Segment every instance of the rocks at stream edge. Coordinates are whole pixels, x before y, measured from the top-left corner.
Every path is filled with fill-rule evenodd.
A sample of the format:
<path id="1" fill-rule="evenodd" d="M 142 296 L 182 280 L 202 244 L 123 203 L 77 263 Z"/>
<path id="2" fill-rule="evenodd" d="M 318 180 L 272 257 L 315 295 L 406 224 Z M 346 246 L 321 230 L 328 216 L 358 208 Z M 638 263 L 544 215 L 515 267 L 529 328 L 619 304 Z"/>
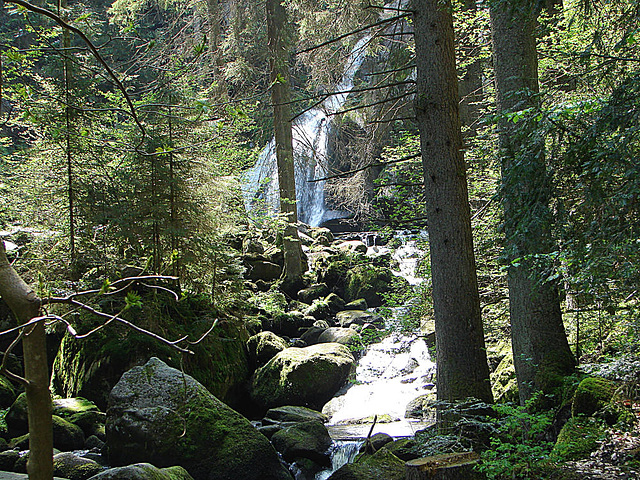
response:
<path id="1" fill-rule="evenodd" d="M 281 464 L 274 449 L 267 439 L 254 428 L 248 420 L 224 404 L 191 377 L 171 367 L 154 357 L 143 366 L 135 367 L 124 374 L 110 393 L 110 407 L 107 413 L 107 444 L 110 462 L 116 466 L 142 462 L 149 462 L 159 467 L 179 465 L 185 468 L 195 480 L 291 480 L 291 476 Z"/>
<path id="2" fill-rule="evenodd" d="M 265 409 L 283 405 L 293 405 L 306 406 L 319 410 L 345 383 L 355 363 L 355 359 L 347 347 L 336 343 L 325 343 L 302 348 L 288 348 L 280 352 L 263 367 L 257 370 L 252 384 L 251 395 L 254 401 L 260 406 Z"/>

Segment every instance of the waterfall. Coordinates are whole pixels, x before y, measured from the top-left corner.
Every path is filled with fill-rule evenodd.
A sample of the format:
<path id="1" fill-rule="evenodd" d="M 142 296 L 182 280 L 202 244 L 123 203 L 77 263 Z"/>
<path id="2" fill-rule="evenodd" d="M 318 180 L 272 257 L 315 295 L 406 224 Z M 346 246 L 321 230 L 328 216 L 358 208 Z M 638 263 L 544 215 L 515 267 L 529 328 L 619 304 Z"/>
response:
<path id="1" fill-rule="evenodd" d="M 325 181 L 308 182 L 326 177 L 329 172 L 327 155 L 331 115 L 339 111 L 346 101 L 353 84 L 355 75 L 365 59 L 366 47 L 372 37 L 366 35 L 356 43 L 349 56 L 341 83 L 335 87 L 336 94 L 330 95 L 319 108 L 312 109 L 296 119 L 293 126 L 293 139 L 298 219 L 312 226 L 319 226 L 322 222 L 343 216 L 342 212 L 328 211 L 325 199 Z M 247 210 L 256 210 L 264 212 L 279 212 L 279 200 L 277 166 L 275 151 L 275 142 L 273 138 L 261 153 L 255 165 L 246 175 L 243 190 Z"/>
<path id="2" fill-rule="evenodd" d="M 325 480 L 334 472 L 344 465 L 353 462 L 363 442 L 361 441 L 336 441 L 331 448 L 331 455 L 332 465 L 330 469 L 327 469 L 320 472 L 315 476 L 315 480 Z"/>

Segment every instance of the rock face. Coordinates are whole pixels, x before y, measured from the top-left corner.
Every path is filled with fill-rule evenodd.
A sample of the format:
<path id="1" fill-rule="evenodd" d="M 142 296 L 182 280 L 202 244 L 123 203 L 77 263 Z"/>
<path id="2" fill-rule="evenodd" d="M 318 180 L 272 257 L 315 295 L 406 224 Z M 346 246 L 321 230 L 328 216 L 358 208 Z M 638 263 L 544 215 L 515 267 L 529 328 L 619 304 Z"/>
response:
<path id="1" fill-rule="evenodd" d="M 190 376 L 168 366 L 157 358 L 152 358 L 144 366 L 136 367 L 125 373 L 110 393 L 110 407 L 107 413 L 107 444 L 110 462 L 117 466 L 147 461 L 159 467 L 181 465 L 197 480 L 291 480 L 291 476 L 281 464 L 274 449 L 265 437 L 256 431 L 248 420 L 221 402 Z"/>
<path id="2" fill-rule="evenodd" d="M 335 343 L 325 343 L 303 348 L 289 348 L 282 351 L 256 372 L 252 385 L 251 396 L 257 404 L 266 409 L 283 405 L 293 405 L 306 406 L 319 410 L 339 389 L 346 381 L 355 362 L 354 357 L 346 346 Z"/>

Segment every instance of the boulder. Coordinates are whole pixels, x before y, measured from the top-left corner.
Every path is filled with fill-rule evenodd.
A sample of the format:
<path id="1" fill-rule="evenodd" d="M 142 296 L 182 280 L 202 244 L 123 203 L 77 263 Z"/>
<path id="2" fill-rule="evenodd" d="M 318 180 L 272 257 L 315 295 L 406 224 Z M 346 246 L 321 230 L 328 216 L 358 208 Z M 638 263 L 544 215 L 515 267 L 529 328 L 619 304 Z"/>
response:
<path id="1" fill-rule="evenodd" d="M 304 341 L 308 346 L 313 345 L 319 343 L 318 339 L 319 339 L 320 335 L 329 327 L 314 326 L 309 327 L 302 335 L 300 340 Z"/>
<path id="2" fill-rule="evenodd" d="M 9 437 L 16 437 L 28 433 L 27 402 L 26 393 L 21 393 L 9 408 L 5 416 Z"/>
<path id="3" fill-rule="evenodd" d="M 362 344 L 362 340 L 358 332 L 350 328 L 335 327 L 331 327 L 324 330 L 318 338 L 318 343 L 338 343 L 346 345 L 358 346 Z"/>
<path id="4" fill-rule="evenodd" d="M 312 317 L 317 320 L 323 320 L 328 318 L 331 314 L 331 310 L 328 303 L 323 300 L 316 300 L 304 311 L 305 315 Z"/>
<path id="5" fill-rule="evenodd" d="M 251 396 L 257 404 L 266 409 L 284 405 L 296 405 L 319 409 L 341 388 L 346 381 L 355 362 L 354 357 L 346 346 L 335 343 L 325 343 L 302 348 L 289 348 L 282 351 L 256 372 L 251 389 Z"/>
<path id="6" fill-rule="evenodd" d="M 333 232 L 332 234 L 331 230 L 325 227 L 320 227 L 318 228 L 313 228 L 310 232 L 315 244 L 329 247 L 334 240 Z"/>
<path id="7" fill-rule="evenodd" d="M 373 324 L 383 328 L 384 324 L 384 319 L 380 316 L 371 312 L 359 310 L 347 310 L 336 313 L 336 321 L 340 327 L 349 327 L 353 325 L 358 325 Z"/>
<path id="8" fill-rule="evenodd" d="M 259 280 L 270 281 L 277 280 L 282 275 L 282 268 L 280 265 L 264 260 L 253 260 L 250 262 L 247 261 L 247 270 L 246 274 L 249 279 L 254 281 Z"/>
<path id="9" fill-rule="evenodd" d="M 599 445 L 599 441 L 604 435 L 606 430 L 604 422 L 593 418 L 583 417 L 574 418 L 570 419 L 562 428 L 558 436 L 555 444 L 552 450 L 552 454 L 557 460 L 564 461 L 577 460 L 589 457 L 590 453 L 596 450 Z"/>
<path id="10" fill-rule="evenodd" d="M 249 338 L 247 345 L 249 357 L 253 364 L 259 367 L 265 364 L 278 353 L 288 347 L 288 345 L 286 341 L 270 331 L 263 331 Z"/>
<path id="11" fill-rule="evenodd" d="M 329 294 L 329 289 L 325 283 L 318 283 L 299 291 L 297 296 L 298 300 L 302 302 L 307 304 L 311 304 L 315 300 L 323 298 Z"/>
<path id="12" fill-rule="evenodd" d="M 148 463 L 140 463 L 122 467 L 112 468 L 91 477 L 91 480 L 194 480 L 184 468 L 177 466 L 165 468 L 158 468 Z"/>
<path id="13" fill-rule="evenodd" d="M 389 292 L 392 288 L 392 283 L 394 276 L 389 268 L 370 265 L 358 265 L 347 271 L 346 283 L 345 300 L 352 301 L 360 298 L 364 298 L 370 307 L 378 307 L 382 305 L 384 293 Z"/>
<path id="14" fill-rule="evenodd" d="M 367 304 L 365 299 L 361 298 L 360 298 L 347 303 L 346 302 L 344 309 L 347 310 L 360 310 L 365 311 L 369 308 Z"/>
<path id="15" fill-rule="evenodd" d="M 54 455 L 53 459 L 54 475 L 71 480 L 86 480 L 104 470 L 104 467 L 92 460 L 81 457 L 70 452 L 65 452 Z"/>
<path id="16" fill-rule="evenodd" d="M 302 422 L 314 420 L 325 424 L 328 420 L 328 417 L 320 412 L 312 409 L 300 406 L 283 406 L 274 408 L 268 410 L 263 420 L 263 424 L 265 421 L 272 422 Z"/>
<path id="17" fill-rule="evenodd" d="M 436 395 L 435 391 L 430 393 L 421 395 L 409 402 L 406 407 L 405 414 L 405 418 L 425 420 L 433 420 L 435 417 L 435 411 Z"/>
<path id="18" fill-rule="evenodd" d="M 335 293 L 331 293 L 325 297 L 324 301 L 328 304 L 330 311 L 334 314 L 344 309 L 345 305 L 345 301 L 339 296 Z"/>
<path id="19" fill-rule="evenodd" d="M 158 358 L 152 358 L 144 366 L 136 367 L 125 373 L 110 393 L 110 407 L 107 412 L 107 444 L 110 462 L 116 466 L 142 462 L 148 462 L 160 467 L 179 465 L 185 468 L 195 480 L 291 480 L 291 476 L 281 464 L 275 451 L 267 439 L 256 430 L 248 420 L 224 404 L 190 376 L 168 366 Z"/>
<path id="20" fill-rule="evenodd" d="M 19 451 L 15 450 L 7 450 L 0 453 L 0 471 L 14 471 L 15 464 L 20 457 Z"/>
<path id="21" fill-rule="evenodd" d="M 338 250 L 351 253 L 356 253 L 367 254 L 367 247 L 363 241 L 357 240 L 350 240 L 339 243 L 335 246 Z"/>
<path id="22" fill-rule="evenodd" d="M 329 452 L 332 442 L 327 429 L 321 421 L 315 420 L 309 420 L 286 427 L 278 431 L 271 437 L 271 441 L 278 452 L 280 452 L 285 460 L 289 462 L 293 462 L 301 458 L 305 458 L 311 460 L 319 466 L 329 467 L 331 464 L 331 460 Z"/>
<path id="23" fill-rule="evenodd" d="M 397 480 L 405 480 L 405 462 L 398 458 L 383 447 L 372 455 L 362 455 L 356 458 L 355 462 L 350 464 L 346 464 L 329 476 L 327 480 L 369 480 L 374 479 Z"/>
<path id="24" fill-rule="evenodd" d="M 53 439 L 54 447 L 62 451 L 67 451 L 78 450 L 84 448 L 85 440 L 84 434 L 81 428 L 66 420 L 56 415 L 52 415 L 53 425 Z"/>
<path id="25" fill-rule="evenodd" d="M 360 447 L 360 452 L 366 452 L 369 447 L 374 452 L 378 451 L 381 448 L 392 442 L 393 442 L 393 437 L 385 433 L 380 432 L 375 434 L 368 438 L 366 442 Z"/>
<path id="26" fill-rule="evenodd" d="M 106 414 L 99 411 L 86 411 L 77 413 L 67 418 L 67 420 L 81 428 L 86 438 L 87 437 L 96 436 L 102 440 L 104 440 L 106 435 L 105 430 Z"/>
<path id="27" fill-rule="evenodd" d="M 99 412 L 99 408 L 93 402 L 81 397 L 74 398 L 66 398 L 54 399 L 52 403 L 52 414 L 64 418 L 70 417 L 75 414 L 86 412 Z"/>
<path id="28" fill-rule="evenodd" d="M 580 382 L 574 394 L 572 406 L 572 413 L 574 417 L 579 415 L 590 416 L 603 408 L 610 403 L 615 390 L 615 384 L 610 380 L 598 377 L 587 377 Z"/>

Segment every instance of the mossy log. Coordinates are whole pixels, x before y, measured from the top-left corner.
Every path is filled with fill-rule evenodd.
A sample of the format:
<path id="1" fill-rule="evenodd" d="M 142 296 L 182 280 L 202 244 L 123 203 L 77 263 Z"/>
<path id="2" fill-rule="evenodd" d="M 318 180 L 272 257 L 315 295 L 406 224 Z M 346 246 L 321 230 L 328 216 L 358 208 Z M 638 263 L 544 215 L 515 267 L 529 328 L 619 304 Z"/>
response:
<path id="1" fill-rule="evenodd" d="M 474 470 L 474 466 L 478 463 L 479 455 L 474 452 L 444 454 L 416 459 L 406 463 L 406 480 L 481 480 L 482 474 Z"/>

